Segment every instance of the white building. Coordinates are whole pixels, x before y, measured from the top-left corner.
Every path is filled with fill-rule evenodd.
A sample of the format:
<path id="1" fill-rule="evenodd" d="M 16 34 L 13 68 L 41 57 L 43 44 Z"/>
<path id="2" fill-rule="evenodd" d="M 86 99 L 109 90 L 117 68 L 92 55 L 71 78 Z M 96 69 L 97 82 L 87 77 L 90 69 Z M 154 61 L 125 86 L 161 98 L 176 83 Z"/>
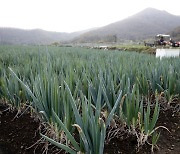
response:
<path id="1" fill-rule="evenodd" d="M 156 49 L 156 57 L 160 57 L 160 59 L 163 57 L 179 57 L 180 55 L 180 48 L 176 49 Z"/>

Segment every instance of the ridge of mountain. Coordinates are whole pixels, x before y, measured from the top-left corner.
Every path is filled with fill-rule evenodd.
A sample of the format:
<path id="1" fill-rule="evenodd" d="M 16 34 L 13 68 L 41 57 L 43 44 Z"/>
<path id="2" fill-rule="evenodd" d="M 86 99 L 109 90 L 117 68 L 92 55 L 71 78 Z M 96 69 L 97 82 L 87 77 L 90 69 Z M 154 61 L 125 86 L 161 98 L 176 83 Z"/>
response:
<path id="1" fill-rule="evenodd" d="M 165 11 L 161 11 L 153 8 L 148 8 L 138 13 L 123 20 L 115 22 L 103 27 L 97 29 L 92 31 L 90 31 L 79 36 L 72 41 L 77 42 L 91 42 L 104 41 L 111 42 L 119 40 L 119 41 L 126 40 L 142 40 L 151 37 L 159 33 L 166 33 L 170 31 L 176 27 L 180 26 L 180 16 L 173 15 Z"/>
<path id="2" fill-rule="evenodd" d="M 138 40 L 140 41 L 145 39 L 154 37 L 157 33 L 166 33 L 170 32 L 177 27 L 180 27 L 180 16 L 174 15 L 169 13 L 165 11 L 158 10 L 153 8 L 148 8 L 136 14 L 124 19 L 110 24 L 102 27 L 85 30 L 71 33 L 46 31 L 41 29 L 37 29 L 27 30 L 15 28 L 0 28 L 0 44 L 50 44 L 54 42 L 62 42 L 76 43 L 107 42 L 120 42 L 126 40 L 130 40 L 134 41 Z M 173 34 L 177 32 L 175 31 Z"/>

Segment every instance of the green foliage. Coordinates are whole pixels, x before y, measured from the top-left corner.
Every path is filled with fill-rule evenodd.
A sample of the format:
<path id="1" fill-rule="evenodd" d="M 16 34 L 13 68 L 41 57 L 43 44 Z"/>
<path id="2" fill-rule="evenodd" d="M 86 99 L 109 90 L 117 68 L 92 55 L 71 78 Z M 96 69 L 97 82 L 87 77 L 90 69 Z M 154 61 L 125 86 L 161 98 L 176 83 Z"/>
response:
<path id="1" fill-rule="evenodd" d="M 157 100 L 156 102 L 156 106 L 155 104 L 154 112 L 152 118 L 152 120 L 150 115 L 151 111 L 149 102 L 146 110 L 145 112 L 144 110 L 144 125 L 142 125 L 142 129 L 144 130 L 145 134 L 150 135 L 152 134 L 155 127 L 155 125 L 158 119 L 160 108 Z"/>
<path id="2" fill-rule="evenodd" d="M 5 98 L 14 106 L 20 107 L 22 103 L 28 102 L 35 110 L 44 115 L 44 120 L 57 127 L 59 132 L 57 136 L 63 131 L 67 139 L 67 143 L 60 143 L 47 136 L 42 136 L 52 143 L 72 153 L 80 151 L 99 154 L 103 153 L 106 130 L 115 114 L 125 122 L 129 128 L 140 128 L 143 135 L 150 136 L 153 134 L 159 114 L 159 105 L 157 101 L 153 112 L 152 113 L 150 101 L 146 107 L 143 99 L 156 92 L 160 94 L 164 92 L 167 98 L 180 93 L 180 63 L 179 58 L 164 59 L 160 60 L 150 55 L 116 51 L 111 52 L 107 51 L 78 48 L 48 47 L 33 47 L 27 46 L 23 47 L 17 46 L 0 46 L 0 99 Z M 80 140 L 79 142 L 74 139 L 74 133 L 78 133 Z M 155 143 L 159 136 L 155 135 L 152 142 Z M 106 116 L 103 114 L 107 112 Z"/>
<path id="3" fill-rule="evenodd" d="M 131 126 L 134 130 L 135 129 L 139 123 L 139 115 L 142 115 L 143 113 L 143 99 L 140 98 L 139 89 L 136 85 L 134 85 L 131 93 L 130 90 L 126 95 L 125 101 L 124 102 L 121 108 L 120 107 L 121 113 L 120 111 L 120 116 L 123 116 L 123 118 L 125 121 L 128 127 L 131 128 Z"/>
<path id="4" fill-rule="evenodd" d="M 102 119 L 101 115 L 101 111 L 102 107 L 101 108 L 102 94 L 102 85 L 100 84 L 98 91 L 97 98 L 95 103 L 95 107 L 91 107 L 93 106 L 90 98 L 92 98 L 93 97 L 91 93 L 89 93 L 90 95 L 88 100 L 82 93 L 81 93 L 80 97 L 82 110 L 81 109 L 82 114 L 81 115 L 76 105 L 77 104 L 72 95 L 68 85 L 65 83 L 67 89 L 71 99 L 71 105 L 75 114 L 76 124 L 72 125 L 77 128 L 82 141 L 84 146 L 85 153 L 96 154 L 103 154 L 105 135 L 106 137 L 106 129 L 108 126 L 113 117 L 115 111 L 121 100 L 122 96 L 122 92 L 120 92 L 118 97 L 108 117 L 107 118 L 106 122 Z"/>

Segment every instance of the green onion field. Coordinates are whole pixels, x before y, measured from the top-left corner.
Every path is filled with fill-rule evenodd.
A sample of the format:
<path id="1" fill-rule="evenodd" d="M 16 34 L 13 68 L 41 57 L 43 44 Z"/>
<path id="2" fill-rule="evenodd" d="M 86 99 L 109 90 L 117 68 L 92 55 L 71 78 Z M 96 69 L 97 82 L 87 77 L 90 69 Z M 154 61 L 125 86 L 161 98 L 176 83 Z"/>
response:
<path id="1" fill-rule="evenodd" d="M 41 132 L 40 134 L 43 140 L 68 153 L 75 154 L 75 153 L 100 154 L 106 153 L 107 147 L 111 140 L 117 136 L 111 130 L 119 130 L 123 127 L 123 131 L 130 135 L 135 136 L 136 140 L 136 148 L 139 149 L 146 145 L 150 145 L 150 152 L 155 150 L 161 138 L 160 130 L 171 131 L 162 124 L 161 126 L 157 124 L 161 111 L 171 109 L 176 106 L 176 112 L 180 97 L 180 58 L 175 58 L 159 59 L 152 55 L 134 52 L 120 51 L 106 51 L 95 49 L 89 49 L 77 47 L 27 46 L 8 46 L 4 45 L 0 47 L 0 100 L 9 104 L 12 108 L 16 109 L 21 116 L 23 108 L 32 114 L 36 113 L 43 122 L 48 124 L 47 129 L 53 133 Z"/>

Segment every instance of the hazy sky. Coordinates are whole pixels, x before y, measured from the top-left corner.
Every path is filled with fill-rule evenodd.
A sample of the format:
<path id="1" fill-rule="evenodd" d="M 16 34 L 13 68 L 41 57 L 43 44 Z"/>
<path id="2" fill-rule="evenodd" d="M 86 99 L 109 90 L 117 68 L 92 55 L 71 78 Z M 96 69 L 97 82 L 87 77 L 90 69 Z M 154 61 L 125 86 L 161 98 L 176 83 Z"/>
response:
<path id="1" fill-rule="evenodd" d="M 162 10 L 165 10 L 171 14 L 180 15 L 180 0 L 0 0 L 0 27 L 12 27 L 28 29 L 40 28 L 46 30 L 64 32 L 71 32 L 76 31 L 107 25 L 107 24 L 121 20 L 138 12 L 148 7 L 151 7 Z"/>

